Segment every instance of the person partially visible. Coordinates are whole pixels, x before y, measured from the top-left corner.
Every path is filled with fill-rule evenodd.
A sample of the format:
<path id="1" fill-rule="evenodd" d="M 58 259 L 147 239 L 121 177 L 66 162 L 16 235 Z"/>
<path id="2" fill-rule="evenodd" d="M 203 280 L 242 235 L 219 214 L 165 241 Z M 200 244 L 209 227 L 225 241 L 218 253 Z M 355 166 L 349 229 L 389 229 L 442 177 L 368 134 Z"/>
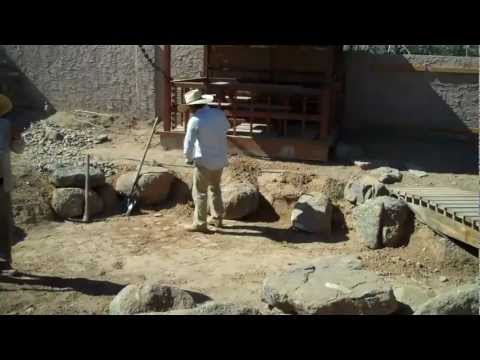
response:
<path id="1" fill-rule="evenodd" d="M 227 135 L 230 125 L 224 112 L 207 106 L 214 100 L 212 96 L 202 94 L 200 90 L 193 90 L 185 94 L 185 103 L 189 108 L 192 115 L 188 123 L 184 144 L 184 154 L 187 164 L 194 164 L 193 195 L 195 206 L 193 224 L 186 228 L 191 232 L 208 232 L 207 223 L 218 228 L 223 226 L 224 208 L 221 189 L 221 181 L 223 169 L 228 165 L 228 156 Z M 207 220 L 208 196 L 210 194 L 210 202 L 211 218 Z"/>
<path id="2" fill-rule="evenodd" d="M 12 269 L 12 259 L 11 252 L 13 232 L 13 218 L 11 198 L 11 192 L 13 189 L 13 177 L 11 169 L 10 152 L 22 153 L 25 145 L 20 133 L 10 122 L 6 117 L 13 110 L 13 105 L 10 99 L 0 93 L 0 274 L 7 275 L 11 275 L 16 272 Z"/>

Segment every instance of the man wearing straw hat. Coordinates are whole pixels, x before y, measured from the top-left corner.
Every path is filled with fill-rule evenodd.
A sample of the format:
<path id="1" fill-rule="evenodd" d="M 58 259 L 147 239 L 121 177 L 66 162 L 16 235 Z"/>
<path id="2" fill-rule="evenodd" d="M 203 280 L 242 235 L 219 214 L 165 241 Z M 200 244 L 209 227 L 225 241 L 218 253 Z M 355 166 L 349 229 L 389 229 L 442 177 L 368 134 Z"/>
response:
<path id="1" fill-rule="evenodd" d="M 21 136 L 11 125 L 9 121 L 5 117 L 13 108 L 12 103 L 8 97 L 0 94 L 0 274 L 14 274 L 11 265 L 11 250 L 13 227 L 13 217 L 11 203 L 11 198 L 10 194 L 13 189 L 13 178 L 11 170 L 10 155 L 10 151 L 17 153 L 21 153 L 24 147 L 24 143 Z"/>
<path id="2" fill-rule="evenodd" d="M 209 107 L 207 104 L 213 102 L 213 95 L 202 95 L 201 90 L 193 90 L 186 93 L 184 97 L 185 103 L 192 115 L 188 123 L 184 144 L 184 153 L 187 164 L 194 164 L 193 195 L 195 206 L 193 224 L 185 228 L 191 232 L 207 232 L 207 223 L 218 228 L 222 227 L 222 222 L 224 214 L 224 208 L 220 184 L 223 170 L 228 164 L 228 156 L 227 135 L 230 125 L 223 111 Z M 211 218 L 207 220 L 208 192 L 210 193 L 210 206 Z"/>

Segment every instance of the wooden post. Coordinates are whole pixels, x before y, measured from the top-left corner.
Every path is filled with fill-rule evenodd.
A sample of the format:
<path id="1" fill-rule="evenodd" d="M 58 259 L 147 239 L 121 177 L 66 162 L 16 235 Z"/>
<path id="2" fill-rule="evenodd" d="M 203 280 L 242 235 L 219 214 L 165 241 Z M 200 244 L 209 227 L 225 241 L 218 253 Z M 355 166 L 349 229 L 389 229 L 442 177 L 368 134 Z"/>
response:
<path id="1" fill-rule="evenodd" d="M 90 166 L 90 155 L 87 154 L 86 159 L 85 166 L 85 198 L 84 209 L 83 222 L 87 223 L 90 221 L 89 210 L 89 193 L 90 189 L 89 182 L 89 178 L 90 174 L 89 170 Z"/>
<path id="2" fill-rule="evenodd" d="M 324 139 L 328 137 L 328 129 L 329 121 L 331 113 L 330 90 L 331 89 L 325 88 L 324 88 L 322 96 L 321 96 L 319 104 L 320 104 L 320 110 L 323 116 L 320 127 L 320 136 L 323 140 Z"/>
<path id="3" fill-rule="evenodd" d="M 204 46 L 203 68 L 203 72 L 202 77 L 205 77 L 206 79 L 207 85 L 209 81 L 208 80 L 209 76 L 208 72 L 209 60 L 209 46 L 207 45 Z"/>
<path id="4" fill-rule="evenodd" d="M 164 131 L 172 131 L 171 120 L 171 84 L 170 80 L 171 74 L 171 45 L 155 45 L 155 65 L 164 71 L 155 71 L 154 81 L 155 85 L 155 102 L 156 104 L 155 113 L 163 122 Z"/>

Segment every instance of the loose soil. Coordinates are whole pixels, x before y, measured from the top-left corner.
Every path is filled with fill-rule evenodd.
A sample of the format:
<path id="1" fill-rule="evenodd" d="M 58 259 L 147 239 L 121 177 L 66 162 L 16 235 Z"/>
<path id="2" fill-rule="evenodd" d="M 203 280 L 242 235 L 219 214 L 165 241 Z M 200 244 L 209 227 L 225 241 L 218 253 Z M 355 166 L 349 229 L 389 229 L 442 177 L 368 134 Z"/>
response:
<path id="1" fill-rule="evenodd" d="M 254 182 L 268 201 L 261 205 L 261 211 L 245 221 L 226 221 L 225 228 L 208 235 L 186 233 L 182 228 L 192 220 L 192 201 L 180 204 L 172 198 L 162 207 L 149 209 L 129 218 L 118 216 L 97 220 L 89 224 L 52 221 L 47 203 L 51 187 L 45 178 L 29 170 L 29 164 L 35 160 L 20 156 L 12 157 L 18 184 L 13 196 L 15 209 L 40 209 L 31 211 L 16 211 L 16 222 L 24 237 L 18 236 L 13 255 L 15 268 L 26 275 L 19 278 L 0 278 L 0 314 L 106 314 L 111 300 L 127 284 L 150 279 L 205 294 L 217 301 L 232 302 L 256 307 L 268 313 L 261 299 L 262 282 L 267 275 L 327 254 L 357 254 L 368 268 L 393 282 L 399 280 L 411 282 L 437 292 L 475 280 L 478 273 L 478 258 L 459 248 L 445 250 L 438 236 L 419 223 L 407 247 L 372 251 L 364 248 L 358 240 L 351 222 L 351 206 L 342 200 L 343 187 L 350 177 L 365 172 L 356 167 L 345 165 L 320 165 L 260 160 L 236 156 L 232 160 L 223 178 Z M 338 210 L 334 235 L 329 239 L 290 230 L 289 209 L 301 193 L 320 190 L 329 194 Z M 134 169 L 141 157 L 144 144 L 150 130 L 147 124 L 131 121 L 127 132 L 113 122 L 107 126 L 111 131 L 112 142 L 97 145 L 90 152 L 95 159 L 113 161 L 120 172 Z M 478 192 L 478 176 L 465 174 L 431 173 L 426 178 L 418 179 L 405 172 L 403 184 L 451 186 Z M 188 181 L 192 169 L 186 168 L 180 151 L 163 151 L 155 138 L 147 162 L 152 166 L 164 166 Z M 448 278 L 446 282 L 439 281 L 441 276 Z"/>

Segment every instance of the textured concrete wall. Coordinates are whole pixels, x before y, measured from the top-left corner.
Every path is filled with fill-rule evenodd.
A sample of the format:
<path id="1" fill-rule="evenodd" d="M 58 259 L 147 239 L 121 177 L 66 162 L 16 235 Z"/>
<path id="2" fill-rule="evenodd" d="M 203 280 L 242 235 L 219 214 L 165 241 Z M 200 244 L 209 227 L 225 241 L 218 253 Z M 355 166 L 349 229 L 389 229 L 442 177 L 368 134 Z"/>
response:
<path id="1" fill-rule="evenodd" d="M 359 54 L 349 54 L 346 59 L 347 65 L 347 84 L 345 118 L 344 124 L 346 128 L 362 128 L 369 126 L 395 128 L 405 128 L 447 130 L 462 131 L 479 127 L 479 91 L 478 74 L 463 74 L 420 72 L 386 72 L 375 70 L 375 66 L 389 65 L 410 67 L 414 64 L 427 64 L 445 67 L 472 66 L 478 66 L 478 58 L 449 57 L 435 56 L 394 56 Z"/>
<path id="2" fill-rule="evenodd" d="M 135 115 L 141 118 L 150 118 L 154 116 L 155 109 L 154 98 L 154 72 L 136 45 L 0 45 L 0 59 L 15 65 L 22 74 L 21 78 L 14 85 L 12 91 L 17 107 L 32 111 L 42 111 L 46 101 L 56 110 L 66 110 L 81 109 L 102 112 L 117 112 Z M 179 45 L 172 48 L 172 72 L 175 77 L 190 77 L 199 75 L 203 67 L 203 46 Z M 153 59 L 153 46 L 146 46 L 147 50 Z"/>
<path id="3" fill-rule="evenodd" d="M 204 51 L 203 52 L 204 46 L 202 45 L 176 45 L 172 47 L 172 76 L 175 78 L 190 78 L 200 76 L 203 71 Z"/>
<path id="4" fill-rule="evenodd" d="M 80 109 L 103 112 L 124 112 L 143 118 L 151 118 L 155 112 L 153 71 L 135 45 L 0 45 L 0 64 L 3 58 L 17 66 L 23 74 L 16 87 L 15 96 L 17 104 L 22 108 L 42 109 L 46 100 L 57 110 Z M 348 128 L 363 128 L 367 126 L 464 130 L 478 127 L 478 75 L 442 74 L 423 72 L 380 72 L 371 70 L 371 66 L 377 64 L 433 64 L 445 66 L 478 65 L 479 58 L 467 58 L 428 56 L 393 56 L 358 54 L 347 54 L 347 88 L 344 126 Z M 174 45 L 172 49 L 172 75 L 176 78 L 187 78 L 199 76 L 203 69 L 203 45 Z M 147 46 L 148 50 L 153 57 L 153 46 Z"/>
<path id="5" fill-rule="evenodd" d="M 152 70 L 135 46 L 117 45 L 2 45 L 3 49 L 7 57 L 13 62 L 24 75 L 22 87 L 25 93 L 20 93 L 17 100 L 22 104 L 22 100 L 28 99 L 32 108 L 38 108 L 43 106 L 39 97 L 32 94 L 32 88 L 36 88 L 56 110 L 83 109 L 104 112 L 122 112 L 147 116 L 152 116 L 154 112 L 154 99 L 153 92 L 154 86 Z"/>

